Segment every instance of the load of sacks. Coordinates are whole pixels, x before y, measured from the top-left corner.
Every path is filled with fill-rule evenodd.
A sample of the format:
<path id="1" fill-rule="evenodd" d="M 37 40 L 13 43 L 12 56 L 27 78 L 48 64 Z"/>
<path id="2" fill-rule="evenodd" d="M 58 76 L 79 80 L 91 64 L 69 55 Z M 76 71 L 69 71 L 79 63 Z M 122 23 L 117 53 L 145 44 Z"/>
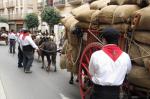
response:
<path id="1" fill-rule="evenodd" d="M 135 12 L 134 11 L 133 17 L 133 21 L 135 22 L 136 20 L 137 24 L 135 26 L 135 31 L 133 33 L 133 39 L 135 42 L 136 43 L 132 43 L 130 50 L 129 48 L 129 53 L 131 57 L 133 60 L 134 67 L 129 75 L 129 81 L 134 84 L 142 87 L 149 88 L 150 88 L 150 57 L 150 15 L 149 10 L 150 12 L 150 6 L 148 6 L 146 7 L 141 9 Z M 138 18 L 140 19 L 137 19 Z"/>
<path id="2" fill-rule="evenodd" d="M 129 26 L 130 27 L 131 23 L 130 18 L 135 17 L 133 20 L 137 18 L 137 14 L 141 16 L 139 22 L 140 23 L 136 26 L 133 39 L 136 43 L 136 44 L 132 43 L 130 50 L 129 48 L 129 53 L 132 59 L 145 56 L 145 55 L 149 55 L 150 51 L 150 45 L 149 47 L 150 38 L 149 34 L 150 30 L 150 16 L 149 11 L 150 9 L 148 0 L 96 0 L 89 4 L 84 4 L 78 7 L 73 9 L 70 13 L 70 16 L 63 18 L 61 21 L 64 25 L 66 29 L 66 37 L 65 35 L 66 40 L 64 44 L 62 53 L 60 63 L 62 69 L 66 69 L 66 67 L 68 71 L 75 72 L 76 72 L 77 69 L 79 64 L 80 63 L 76 62 L 78 58 L 78 55 L 83 52 L 80 52 L 80 45 L 81 41 L 75 34 L 74 36 L 73 30 L 77 27 L 79 27 L 85 30 L 90 29 L 95 29 L 99 31 L 100 31 L 106 27 L 110 26 L 115 28 L 121 32 L 123 37 L 128 31 Z M 150 71 L 150 63 L 149 59 L 150 57 L 145 57 L 147 58 L 142 58 L 134 60 L 133 61 L 133 68 L 130 74 L 129 75 L 129 81 L 134 84 L 148 88 L 150 87 L 150 76 L 148 76 Z M 120 45 L 122 49 L 125 49 L 125 39 L 121 38 L 120 37 L 119 47 Z M 88 36 L 86 36 L 84 40 L 88 40 Z M 134 74 L 138 72 L 138 75 Z M 144 84 L 142 83 L 146 83 L 146 87 Z"/>

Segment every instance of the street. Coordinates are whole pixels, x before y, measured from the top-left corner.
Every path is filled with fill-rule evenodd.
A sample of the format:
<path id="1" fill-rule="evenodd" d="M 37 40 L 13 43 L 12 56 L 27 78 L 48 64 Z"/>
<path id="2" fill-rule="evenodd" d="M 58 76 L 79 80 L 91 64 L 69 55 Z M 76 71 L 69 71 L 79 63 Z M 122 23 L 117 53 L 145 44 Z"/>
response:
<path id="1" fill-rule="evenodd" d="M 70 73 L 66 72 L 66 70 L 61 70 L 59 66 L 59 53 L 57 56 L 57 72 L 53 72 L 53 67 L 52 65 L 51 70 L 49 73 L 44 70 L 41 69 L 41 65 L 42 63 L 37 61 L 37 55 L 35 55 L 35 59 L 33 63 L 33 65 L 31 69 L 33 72 L 30 74 L 26 74 L 23 72 L 23 68 L 18 68 L 17 65 L 17 54 L 14 55 L 9 53 L 8 50 L 8 46 L 3 45 L 5 44 L 4 42 L 0 42 L 0 78 L 1 84 L 4 90 L 4 93 L 6 97 L 6 99 L 81 99 L 80 96 L 79 90 L 78 83 L 73 84 L 75 85 L 70 85 L 68 82 L 70 78 Z"/>

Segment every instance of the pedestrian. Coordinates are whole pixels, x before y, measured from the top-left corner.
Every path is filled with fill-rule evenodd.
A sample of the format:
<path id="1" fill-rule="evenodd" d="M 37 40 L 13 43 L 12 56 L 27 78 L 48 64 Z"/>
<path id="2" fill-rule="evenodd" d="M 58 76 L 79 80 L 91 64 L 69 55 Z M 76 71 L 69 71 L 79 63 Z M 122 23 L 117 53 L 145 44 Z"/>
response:
<path id="1" fill-rule="evenodd" d="M 11 31 L 8 35 L 9 48 L 10 53 L 11 53 L 15 54 L 15 50 L 16 40 L 16 33 L 15 35 L 14 30 L 11 30 Z"/>
<path id="2" fill-rule="evenodd" d="M 21 39 L 23 35 L 23 29 L 18 33 L 17 38 L 18 36 L 17 42 L 18 40 L 18 68 L 22 68 L 23 66 L 23 50 L 21 44 Z"/>
<path id="3" fill-rule="evenodd" d="M 25 29 L 22 37 L 21 42 L 21 43 L 23 50 L 23 62 L 24 72 L 27 73 L 31 73 L 32 71 L 30 69 L 32 65 L 34 58 L 34 50 L 38 50 L 38 46 L 35 44 L 30 35 L 30 31 L 26 30 Z"/>
<path id="4" fill-rule="evenodd" d="M 116 30 L 116 29 L 109 27 L 102 30 L 101 35 L 101 39 L 104 44 L 104 45 L 101 50 L 97 51 L 93 53 L 90 59 L 89 67 L 89 71 L 91 75 L 92 79 L 91 80 L 94 85 L 91 97 L 90 99 L 119 99 L 120 87 L 122 84 L 125 78 L 126 74 L 130 72 L 131 68 L 131 61 L 129 55 L 123 51 L 118 47 L 118 42 L 120 35 L 119 31 Z"/>

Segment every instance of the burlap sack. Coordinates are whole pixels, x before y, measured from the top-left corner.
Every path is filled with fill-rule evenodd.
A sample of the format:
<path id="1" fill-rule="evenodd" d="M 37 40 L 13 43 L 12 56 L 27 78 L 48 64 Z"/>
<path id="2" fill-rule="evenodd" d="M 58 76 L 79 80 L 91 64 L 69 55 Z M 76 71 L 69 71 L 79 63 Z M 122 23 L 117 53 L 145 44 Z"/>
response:
<path id="1" fill-rule="evenodd" d="M 68 32 L 70 29 L 71 24 L 74 24 L 78 22 L 79 21 L 75 19 L 73 15 L 72 17 L 69 17 L 69 20 L 68 18 L 65 24 L 65 26 Z"/>
<path id="2" fill-rule="evenodd" d="M 110 0 L 110 4 L 116 4 L 120 5 L 127 4 L 137 4 L 137 0 Z"/>
<path id="3" fill-rule="evenodd" d="M 113 25 L 105 24 L 100 24 L 99 27 L 100 30 L 102 30 L 107 27 L 112 27 L 116 29 L 122 33 L 125 33 L 128 26 L 128 24 L 111 24 Z"/>
<path id="4" fill-rule="evenodd" d="M 77 26 L 84 29 L 88 29 L 90 24 L 90 23 L 85 22 L 81 22 L 81 21 L 77 23 L 76 26 Z"/>
<path id="5" fill-rule="evenodd" d="M 96 9 L 94 10 L 100 9 L 98 10 L 102 9 L 102 8 L 107 6 L 107 2 L 108 3 L 111 1 L 109 0 L 97 0 L 99 1 L 92 2 L 90 5 L 90 9 Z"/>
<path id="6" fill-rule="evenodd" d="M 65 40 L 65 41 L 62 48 L 61 52 L 62 54 L 66 54 L 66 52 L 68 44 L 68 40 Z"/>
<path id="7" fill-rule="evenodd" d="M 122 6 L 118 6 L 114 12 L 113 17 L 114 15 L 113 19 L 113 23 L 115 24 L 118 23 L 125 23 L 129 17 L 131 17 L 133 13 L 134 12 L 140 9 L 137 5 L 120 5 Z"/>
<path id="8" fill-rule="evenodd" d="M 85 4 L 83 5 L 82 5 L 72 10 L 71 12 L 74 16 L 78 16 L 80 13 L 84 13 L 84 11 L 89 10 L 90 10 L 90 5 L 89 4 Z"/>
<path id="9" fill-rule="evenodd" d="M 146 31 L 135 31 L 134 34 L 134 38 L 135 40 L 145 44 L 148 44 L 150 47 L 150 32 Z"/>
<path id="10" fill-rule="evenodd" d="M 77 64 L 75 64 L 76 58 L 77 60 L 78 51 L 78 47 L 74 47 L 70 45 L 69 46 L 67 49 L 66 59 L 66 63 L 67 71 L 70 72 L 76 73 L 77 71 Z"/>
<path id="11" fill-rule="evenodd" d="M 77 46 L 79 43 L 78 39 L 76 35 L 69 31 L 67 32 L 68 38 L 68 43 L 72 45 L 73 46 Z"/>
<path id="12" fill-rule="evenodd" d="M 145 69 L 146 67 L 147 69 L 150 68 L 150 50 L 150 46 L 149 46 L 142 44 L 138 44 L 142 47 L 140 48 L 139 48 L 141 56 L 141 57 L 145 56 L 149 56 L 149 57 L 142 58 L 142 59 L 144 62 Z"/>
<path id="13" fill-rule="evenodd" d="M 62 69 L 66 69 L 66 54 L 61 54 L 60 59 L 60 68 Z"/>
<path id="14" fill-rule="evenodd" d="M 146 7 L 135 12 L 133 15 L 134 18 L 133 18 L 133 21 L 134 21 L 134 19 L 136 20 L 137 16 L 140 16 L 140 19 L 139 22 L 137 22 L 138 23 L 136 27 L 136 30 L 150 30 L 150 13 L 149 13 L 150 12 L 150 6 Z M 138 20 L 137 21 L 138 21 Z M 136 22 L 135 23 L 136 23 Z"/>
<path id="15" fill-rule="evenodd" d="M 140 52 L 139 47 L 134 44 L 132 44 L 130 49 L 129 50 L 128 54 L 130 55 L 131 59 L 137 58 L 141 57 L 141 56 Z M 142 59 L 137 59 L 132 61 L 134 62 L 132 63 L 136 63 L 136 64 L 144 67 L 144 63 Z"/>
<path id="16" fill-rule="evenodd" d="M 92 14 L 96 11 L 94 10 L 86 10 L 83 12 L 78 14 L 77 17 L 75 14 L 75 18 L 79 21 L 86 22 L 90 22 L 91 20 L 91 18 Z"/>
<path id="17" fill-rule="evenodd" d="M 92 14 L 91 19 L 91 24 L 99 25 L 99 17 L 98 17 L 100 12 L 102 11 L 98 10 L 97 10 Z"/>
<path id="18" fill-rule="evenodd" d="M 149 88 L 150 88 L 150 77 L 148 71 L 143 67 L 137 66 L 133 66 L 131 71 L 128 76 L 128 78 L 129 82 L 140 87 Z"/>
<path id="19" fill-rule="evenodd" d="M 111 5 L 107 6 L 101 9 L 100 11 L 101 11 L 98 16 L 99 16 L 99 22 L 103 24 L 112 24 L 113 14 L 116 9 L 118 6 L 116 5 Z"/>

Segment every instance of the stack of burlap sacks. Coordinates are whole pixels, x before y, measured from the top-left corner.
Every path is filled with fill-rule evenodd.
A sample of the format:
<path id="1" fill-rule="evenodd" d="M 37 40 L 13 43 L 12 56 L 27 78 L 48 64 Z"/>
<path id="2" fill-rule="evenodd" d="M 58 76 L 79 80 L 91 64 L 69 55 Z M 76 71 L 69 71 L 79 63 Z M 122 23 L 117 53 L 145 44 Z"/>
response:
<path id="1" fill-rule="evenodd" d="M 77 71 L 77 70 L 79 63 L 77 60 L 78 60 L 78 55 L 80 55 L 80 53 L 83 53 L 79 51 L 80 47 L 81 41 L 74 33 L 73 35 L 73 30 L 77 27 L 79 27 L 85 30 L 87 30 L 89 27 L 91 20 L 91 18 L 92 14 L 97 10 L 95 9 L 90 9 L 91 6 L 89 4 L 85 4 L 83 5 L 82 5 L 72 10 L 70 16 L 67 17 L 61 20 L 62 24 L 65 26 L 66 30 L 66 34 L 65 38 L 66 38 L 64 45 L 63 44 L 62 54 L 60 58 L 60 63 L 61 69 L 66 69 L 70 72 L 76 73 Z M 101 3 L 105 1 L 106 0 L 101 0 Z M 104 6 L 100 7 L 101 8 Z"/>
<path id="2" fill-rule="evenodd" d="M 77 37 L 77 36 L 72 33 L 72 29 L 78 21 L 75 19 L 73 15 L 71 15 L 67 17 L 61 20 L 61 21 L 64 25 L 66 30 L 65 33 L 65 41 L 62 48 L 62 53 L 60 57 L 60 65 L 61 69 L 67 69 L 68 72 L 71 72 L 76 73 L 77 71 L 77 66 L 76 61 L 79 49 L 79 41 L 80 41 Z"/>
<path id="3" fill-rule="evenodd" d="M 63 47 L 60 63 L 62 69 L 68 68 L 67 69 L 68 71 L 73 72 L 75 73 L 78 67 L 78 63 L 75 64 L 79 51 L 80 40 L 72 32 L 76 26 L 86 29 L 92 28 L 93 29 L 101 30 L 106 27 L 110 26 L 115 28 L 121 32 L 122 34 L 126 33 L 129 26 L 128 22 L 127 24 L 127 19 L 132 16 L 134 16 L 138 13 L 139 13 L 143 16 L 142 17 L 136 30 L 134 34 L 134 40 L 141 46 L 148 51 L 149 49 L 150 36 L 149 35 L 150 27 L 149 16 L 150 18 L 148 7 L 142 9 L 143 5 L 141 4 L 141 0 L 99 0 L 92 2 L 90 5 L 88 4 L 81 5 L 80 7 L 76 8 L 71 11 L 71 15 L 63 19 L 62 18 L 62 22 L 66 28 L 66 40 Z M 144 59 L 133 60 L 133 68 L 130 74 L 129 75 L 129 81 L 140 86 L 148 88 L 150 87 L 150 77 L 148 73 L 147 69 L 149 66 L 149 58 L 142 58 Z M 129 53 L 131 57 L 131 58 L 135 58 L 143 56 L 148 55 L 150 52 L 146 53 L 144 51 L 134 44 L 133 43 L 130 50 L 129 48 Z M 124 44 L 123 41 L 120 41 L 120 46 Z M 109 3 L 109 5 L 106 4 Z M 124 48 L 124 47 L 125 46 L 121 47 Z"/>
<path id="4" fill-rule="evenodd" d="M 134 65 L 132 70 L 130 74 L 129 75 L 129 81 L 134 84 L 145 88 L 150 88 L 150 13 L 149 14 L 150 10 L 150 6 L 146 7 L 135 12 L 133 15 L 134 18 L 133 21 L 136 21 L 138 16 L 140 16 L 140 19 L 135 28 L 135 32 L 133 32 L 133 39 L 136 43 L 137 44 L 132 44 L 131 48 L 129 49 L 129 53 L 131 57 L 131 58 L 135 59 L 136 58 L 141 58 L 139 59 L 133 60 L 133 65 Z M 144 59 L 144 56 L 149 56 L 149 57 L 145 57 Z"/>
<path id="5" fill-rule="evenodd" d="M 134 34 L 134 38 L 133 40 L 137 42 L 138 46 L 136 44 L 132 44 L 130 50 L 129 48 L 129 53 L 132 59 L 148 55 L 150 54 L 150 31 L 150 17 L 149 10 L 150 12 L 150 7 L 147 7 L 143 8 L 143 7 L 148 5 L 149 2 L 148 1 L 143 4 L 142 0 L 111 0 L 108 6 L 105 7 L 98 10 L 92 15 L 92 19 L 91 20 L 92 24 L 98 24 L 98 29 L 101 30 L 106 27 L 109 26 L 113 27 L 120 31 L 123 34 L 127 32 L 128 27 L 130 27 L 130 24 L 128 24 L 127 19 L 133 16 L 135 17 L 134 20 L 136 20 L 138 14 L 142 15 L 138 25 L 135 30 L 136 30 Z M 147 88 L 150 88 L 150 78 L 149 74 L 150 70 L 150 61 L 149 59 L 150 57 L 146 57 L 148 58 L 145 58 L 133 60 L 133 68 L 131 72 L 128 77 L 130 82 L 136 85 Z M 124 41 L 123 42 L 121 38 L 120 40 L 120 46 L 124 49 Z M 99 23 L 96 23 L 97 22 Z M 139 47 L 140 46 L 142 47 Z"/>

